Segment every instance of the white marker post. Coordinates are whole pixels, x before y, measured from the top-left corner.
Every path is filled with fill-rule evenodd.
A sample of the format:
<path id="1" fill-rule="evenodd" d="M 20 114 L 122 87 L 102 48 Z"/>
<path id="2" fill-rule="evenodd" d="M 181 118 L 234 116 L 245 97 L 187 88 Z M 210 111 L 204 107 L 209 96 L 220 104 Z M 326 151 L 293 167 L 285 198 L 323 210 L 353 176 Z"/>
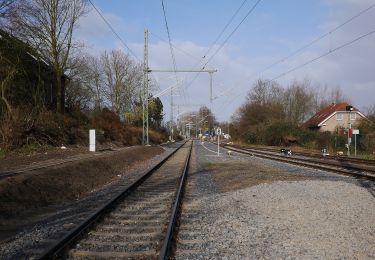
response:
<path id="1" fill-rule="evenodd" d="M 352 134 L 354 135 L 355 149 L 355 158 L 357 154 L 356 149 L 356 137 L 359 133 L 359 129 L 353 129 Z"/>
<path id="2" fill-rule="evenodd" d="M 90 129 L 89 132 L 89 151 L 91 152 L 95 152 L 96 150 L 96 140 L 95 129 Z"/>
<path id="3" fill-rule="evenodd" d="M 220 154 L 219 149 L 220 145 L 219 147 L 220 142 L 221 128 L 217 128 L 216 132 L 218 137 L 217 153 L 217 156 L 221 155 Z"/>

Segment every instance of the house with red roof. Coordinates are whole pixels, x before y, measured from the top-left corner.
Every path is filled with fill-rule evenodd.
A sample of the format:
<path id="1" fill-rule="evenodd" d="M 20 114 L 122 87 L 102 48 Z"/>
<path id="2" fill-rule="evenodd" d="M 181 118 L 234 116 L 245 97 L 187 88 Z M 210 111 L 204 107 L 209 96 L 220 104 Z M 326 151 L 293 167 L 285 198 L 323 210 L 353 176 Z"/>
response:
<path id="1" fill-rule="evenodd" d="M 345 102 L 339 104 L 334 103 L 316 113 L 316 114 L 303 124 L 304 126 L 308 128 L 317 130 L 321 132 L 329 131 L 330 132 L 334 132 L 338 129 L 348 129 L 349 123 L 352 125 L 352 129 L 361 120 L 366 118 L 364 114 L 363 114 L 356 108 Z"/>

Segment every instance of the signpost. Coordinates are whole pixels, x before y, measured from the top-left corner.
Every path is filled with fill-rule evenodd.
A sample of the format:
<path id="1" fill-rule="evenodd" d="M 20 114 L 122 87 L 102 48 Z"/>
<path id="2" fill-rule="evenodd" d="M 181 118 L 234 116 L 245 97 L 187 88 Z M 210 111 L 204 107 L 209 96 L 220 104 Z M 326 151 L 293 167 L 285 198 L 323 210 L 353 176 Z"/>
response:
<path id="1" fill-rule="evenodd" d="M 359 133 L 359 129 L 354 129 L 353 128 L 352 133 L 354 136 L 355 150 L 355 158 L 357 154 L 356 149 L 356 137 Z"/>
<path id="2" fill-rule="evenodd" d="M 352 133 L 352 126 L 350 120 L 351 112 L 353 109 L 353 107 L 349 105 L 350 106 L 346 106 L 346 111 L 350 112 L 347 114 L 349 115 L 348 118 L 348 131 L 347 135 L 348 139 L 347 148 L 348 148 L 347 155 L 349 158 L 350 154 L 350 149 Z"/>

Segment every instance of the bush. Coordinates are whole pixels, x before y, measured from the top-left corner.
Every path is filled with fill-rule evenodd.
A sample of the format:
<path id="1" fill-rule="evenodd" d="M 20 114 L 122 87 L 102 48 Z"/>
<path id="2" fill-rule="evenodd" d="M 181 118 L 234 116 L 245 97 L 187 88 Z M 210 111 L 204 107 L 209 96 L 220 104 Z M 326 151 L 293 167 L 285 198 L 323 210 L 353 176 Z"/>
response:
<path id="1" fill-rule="evenodd" d="M 103 109 L 101 112 L 97 112 L 93 117 L 92 122 L 92 127 L 96 129 L 102 130 L 104 133 L 104 137 L 105 141 L 116 141 L 120 142 L 124 145 L 136 145 L 142 143 L 142 128 L 125 124 L 126 123 L 121 122 L 119 117 L 113 112 L 107 109 Z M 158 144 L 167 141 L 167 136 L 165 131 L 158 132 L 150 129 L 149 132 L 149 139 L 150 143 Z"/>
<path id="2" fill-rule="evenodd" d="M 118 140 L 119 141 L 123 139 L 123 126 L 118 115 L 106 108 L 101 111 L 96 113 L 95 113 L 92 119 L 92 123 L 91 124 L 93 128 L 103 130 L 104 134 L 104 137 L 106 141 L 114 141 Z"/>
<path id="3" fill-rule="evenodd" d="M 82 114 L 73 114 L 62 115 L 52 111 L 42 110 L 37 111 L 26 107 L 24 108 L 18 108 L 13 110 L 11 115 L 8 113 L 4 115 L 0 123 L 1 143 L 0 147 L 1 147 L 3 151 L 9 151 L 15 149 L 22 151 L 34 150 L 38 147 L 53 146 L 59 146 L 63 144 L 74 144 L 84 142 L 87 138 L 88 118 Z"/>

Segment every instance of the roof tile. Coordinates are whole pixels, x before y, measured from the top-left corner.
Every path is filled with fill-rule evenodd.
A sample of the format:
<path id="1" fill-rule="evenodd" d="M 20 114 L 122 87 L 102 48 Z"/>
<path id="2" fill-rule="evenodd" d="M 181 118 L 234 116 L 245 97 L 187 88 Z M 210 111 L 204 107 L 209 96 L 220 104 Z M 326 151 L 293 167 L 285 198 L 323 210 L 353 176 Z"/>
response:
<path id="1" fill-rule="evenodd" d="M 347 106 L 351 105 L 346 102 L 342 102 L 344 103 L 337 103 L 339 104 L 332 103 L 332 104 L 316 113 L 316 114 L 303 124 L 304 126 L 311 127 L 318 127 L 319 124 L 335 112 L 340 111 L 346 111 L 346 106 Z M 353 107 L 353 111 L 359 111 L 357 108 Z"/>

